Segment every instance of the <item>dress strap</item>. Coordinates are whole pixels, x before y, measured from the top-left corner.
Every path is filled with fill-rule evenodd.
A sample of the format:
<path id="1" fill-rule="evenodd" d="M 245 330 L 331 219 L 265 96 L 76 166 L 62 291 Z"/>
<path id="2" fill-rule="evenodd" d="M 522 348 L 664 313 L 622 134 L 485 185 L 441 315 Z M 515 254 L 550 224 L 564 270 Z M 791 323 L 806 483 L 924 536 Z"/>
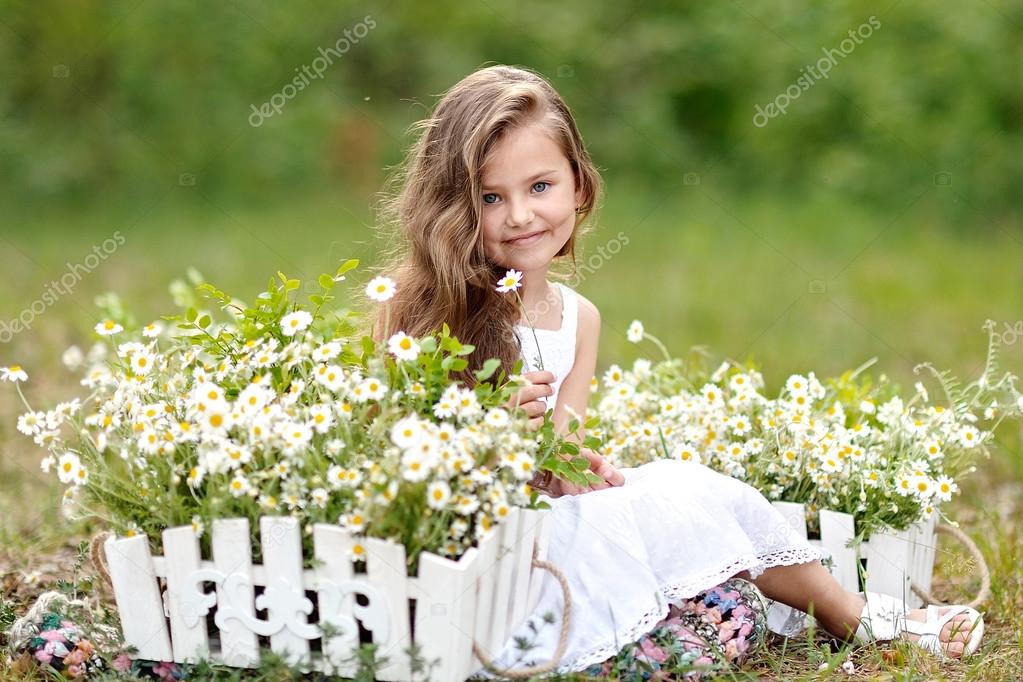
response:
<path id="1" fill-rule="evenodd" d="M 576 337 L 576 333 L 578 320 L 578 302 L 576 293 L 569 287 L 558 282 L 557 285 L 561 291 L 562 295 L 562 321 L 561 334 L 574 341 Z"/>

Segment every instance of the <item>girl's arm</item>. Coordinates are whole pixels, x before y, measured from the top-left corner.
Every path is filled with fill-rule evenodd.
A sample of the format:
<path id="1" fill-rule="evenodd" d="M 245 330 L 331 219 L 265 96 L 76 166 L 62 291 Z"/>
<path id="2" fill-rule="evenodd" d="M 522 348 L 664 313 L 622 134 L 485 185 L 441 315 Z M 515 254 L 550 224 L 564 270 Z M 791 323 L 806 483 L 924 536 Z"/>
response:
<path id="1" fill-rule="evenodd" d="M 577 329 L 576 355 L 573 367 L 562 383 L 553 417 L 554 425 L 563 434 L 567 429 L 568 422 L 577 416 L 580 422 L 579 430 L 565 437 L 581 444 L 584 437 L 584 423 L 591 382 L 595 370 L 600 328 L 600 315 L 595 306 L 582 296 L 578 296 L 579 308 L 579 318 Z M 548 481 L 547 493 L 554 497 L 578 494 L 624 484 L 624 476 L 596 452 L 582 448 L 582 455 L 590 460 L 590 470 L 605 481 L 588 487 L 580 487 L 562 480 Z"/>
<path id="2" fill-rule="evenodd" d="M 553 415 L 553 421 L 558 432 L 565 433 L 569 422 L 577 415 L 580 425 L 579 432 L 566 436 L 581 443 L 583 438 L 583 428 L 590 391 L 591 381 L 595 371 L 601 323 L 599 311 L 589 300 L 577 294 L 578 306 L 578 316 L 575 360 L 572 369 L 562 382 Z"/>

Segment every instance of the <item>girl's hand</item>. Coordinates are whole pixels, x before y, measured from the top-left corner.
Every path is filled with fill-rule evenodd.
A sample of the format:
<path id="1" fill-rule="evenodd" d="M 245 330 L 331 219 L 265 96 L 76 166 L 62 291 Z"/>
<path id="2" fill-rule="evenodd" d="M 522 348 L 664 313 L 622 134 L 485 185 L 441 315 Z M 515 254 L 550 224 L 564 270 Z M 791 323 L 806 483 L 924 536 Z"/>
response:
<path id="1" fill-rule="evenodd" d="M 590 449 L 582 448 L 580 454 L 590 461 L 589 469 L 603 480 L 587 486 L 579 486 L 558 478 L 553 479 L 546 491 L 549 496 L 553 498 L 565 495 L 576 495 L 612 487 L 619 487 L 625 483 L 623 474 L 601 456 Z"/>
<path id="2" fill-rule="evenodd" d="M 530 383 L 518 391 L 509 401 L 506 407 L 510 410 L 521 409 L 525 411 L 529 419 L 528 423 L 529 427 L 535 430 L 541 427 L 543 423 L 543 417 L 549 406 L 541 398 L 553 395 L 553 389 L 552 385 L 556 378 L 554 374 L 548 371 L 535 371 L 526 373 L 522 376 Z"/>

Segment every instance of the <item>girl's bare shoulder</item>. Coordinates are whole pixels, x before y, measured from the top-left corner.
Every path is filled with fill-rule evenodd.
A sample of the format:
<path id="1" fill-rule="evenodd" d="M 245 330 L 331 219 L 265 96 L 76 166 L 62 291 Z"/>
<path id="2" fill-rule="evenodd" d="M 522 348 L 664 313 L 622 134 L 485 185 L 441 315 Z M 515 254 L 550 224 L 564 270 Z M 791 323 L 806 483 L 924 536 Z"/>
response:
<path id="1" fill-rule="evenodd" d="M 598 308 L 588 299 L 575 291 L 578 303 L 578 314 L 577 337 L 581 339 L 593 339 L 599 334 L 601 319 Z"/>

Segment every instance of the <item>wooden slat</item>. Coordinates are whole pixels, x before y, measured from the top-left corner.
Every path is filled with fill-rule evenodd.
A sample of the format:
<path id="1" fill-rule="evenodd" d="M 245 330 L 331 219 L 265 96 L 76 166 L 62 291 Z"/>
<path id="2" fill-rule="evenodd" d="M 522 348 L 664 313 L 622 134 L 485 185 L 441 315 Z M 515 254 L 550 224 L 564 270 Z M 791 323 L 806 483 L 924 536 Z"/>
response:
<path id="1" fill-rule="evenodd" d="M 389 613 L 390 630 L 386 642 L 373 642 L 379 644 L 378 653 L 389 658 L 388 663 L 380 668 L 377 673 L 378 679 L 388 681 L 410 680 L 411 672 L 407 650 L 413 642 L 409 616 L 409 606 L 405 551 L 403 545 L 375 538 L 367 538 L 365 542 L 367 558 L 367 582 L 387 596 Z"/>
<path id="2" fill-rule="evenodd" d="M 265 516 L 260 519 L 261 542 L 263 554 L 263 566 L 271 585 L 283 578 L 293 588 L 300 592 L 304 600 L 303 561 L 300 527 L 297 520 L 290 517 L 271 517 Z M 309 645 L 307 640 L 286 628 L 271 636 L 271 650 L 295 664 L 309 659 Z M 285 616 L 306 624 L 306 619 L 304 615 L 297 613 L 297 604 L 293 606 Z M 267 618 L 273 618 L 272 606 Z"/>
<path id="3" fill-rule="evenodd" d="M 162 535 L 167 572 L 167 594 L 174 662 L 194 662 L 209 657 L 209 642 L 206 628 L 205 611 L 197 601 L 185 598 L 201 588 L 189 582 L 192 574 L 199 570 L 201 559 L 198 539 L 191 525 L 164 530 Z"/>
<path id="4" fill-rule="evenodd" d="M 913 526 L 912 541 L 912 560 L 910 572 L 911 579 L 924 590 L 929 592 L 931 588 L 937 539 L 935 535 L 936 515 L 932 514 L 931 518 Z M 910 605 L 915 608 L 923 605 L 922 599 L 915 594 L 911 592 L 909 599 Z"/>
<path id="5" fill-rule="evenodd" d="M 225 584 L 217 585 L 218 604 L 222 605 L 230 602 L 234 608 L 255 619 L 254 594 L 252 568 L 250 523 L 246 518 L 216 519 L 212 524 L 213 567 L 225 575 L 240 574 L 246 577 L 246 583 L 232 584 L 233 594 L 225 594 Z M 235 667 L 256 667 L 260 663 L 258 637 L 242 623 L 233 619 L 220 628 L 221 648 L 220 656 L 224 664 Z"/>
<path id="6" fill-rule="evenodd" d="M 490 632 L 494 618 L 494 602 L 496 594 L 496 586 L 498 574 L 498 566 L 496 562 L 500 540 L 500 536 L 496 529 L 480 541 L 478 549 L 476 579 L 477 605 L 477 614 L 474 626 L 474 637 L 476 641 L 488 656 L 492 657 L 497 653 L 490 649 Z M 473 671 L 478 670 L 483 665 L 474 656 L 472 665 Z"/>
<path id="7" fill-rule="evenodd" d="M 532 572 L 532 553 L 535 540 L 535 532 L 540 520 L 538 510 L 520 509 L 519 514 L 519 525 L 516 536 L 514 562 L 514 574 L 512 586 L 512 598 L 509 611 L 508 626 L 508 632 L 515 632 L 527 614 L 526 609 L 528 602 L 530 577 Z"/>
<path id="8" fill-rule="evenodd" d="M 910 558 L 910 542 L 905 531 L 895 533 L 873 533 L 867 543 L 867 575 L 866 586 L 868 590 L 887 594 L 907 601 L 911 593 L 907 568 Z"/>
<path id="9" fill-rule="evenodd" d="M 488 648 L 493 651 L 499 651 L 509 634 L 509 616 L 511 609 L 511 602 L 514 597 L 512 590 L 514 577 L 516 541 L 520 517 L 518 508 L 513 508 L 506 519 L 497 527 L 500 539 L 497 555 L 497 563 L 495 567 L 497 574 L 493 612 L 493 621 Z"/>
<path id="10" fill-rule="evenodd" d="M 553 523 L 550 518 L 550 510 L 539 510 L 539 523 L 536 535 L 537 551 L 537 559 L 541 561 L 548 559 Z M 532 613 L 536 608 L 540 600 L 542 586 L 547 572 L 533 567 L 531 574 L 527 602 L 527 613 Z"/>
<path id="11" fill-rule="evenodd" d="M 352 580 L 354 573 L 350 553 L 354 542 L 349 531 L 338 526 L 329 524 L 315 524 L 313 531 L 315 556 L 319 564 L 315 570 L 317 578 L 339 585 Z M 360 642 L 357 628 L 352 638 L 340 635 L 323 640 L 322 647 L 323 653 L 329 664 L 328 670 L 331 674 L 346 677 L 354 677 L 357 666 L 354 660 L 354 654 Z M 327 591 L 319 590 L 320 621 L 324 622 L 339 617 L 352 617 L 353 613 L 354 596 L 348 596 L 339 603 L 333 603 Z"/>
<path id="12" fill-rule="evenodd" d="M 121 623 L 125 644 L 136 650 L 134 657 L 147 660 L 170 661 L 173 655 L 163 608 L 161 594 L 151 559 L 147 537 L 140 535 L 130 538 L 110 538 L 103 543 Z"/>
<path id="13" fill-rule="evenodd" d="M 789 525 L 804 541 L 808 536 L 806 523 L 805 508 L 803 504 L 797 503 L 774 501 L 771 504 L 783 517 Z"/>
<path id="14" fill-rule="evenodd" d="M 416 610 L 415 639 L 425 660 L 440 659 L 440 664 L 431 674 L 431 679 L 440 682 L 462 682 L 474 671 L 470 669 L 473 660 L 471 649 L 475 625 L 476 593 L 474 585 L 479 555 L 477 549 L 471 548 L 456 562 L 428 553 L 421 554 L 419 561 L 419 597 Z"/>
<path id="15" fill-rule="evenodd" d="M 858 561 L 856 548 L 845 546 L 854 536 L 854 518 L 848 514 L 826 510 L 819 511 L 821 534 L 821 546 L 831 554 L 834 564 L 830 571 L 845 590 L 858 591 Z"/>

